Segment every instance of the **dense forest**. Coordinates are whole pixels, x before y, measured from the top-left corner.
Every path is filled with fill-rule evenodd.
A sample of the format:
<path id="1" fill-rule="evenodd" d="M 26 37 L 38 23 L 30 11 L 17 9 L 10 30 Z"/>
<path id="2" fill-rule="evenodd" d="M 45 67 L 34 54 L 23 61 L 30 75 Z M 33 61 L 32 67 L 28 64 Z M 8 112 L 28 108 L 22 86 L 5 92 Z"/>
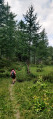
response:
<path id="1" fill-rule="evenodd" d="M 31 62 L 35 64 L 40 63 L 49 64 L 53 64 L 53 47 L 48 45 L 48 39 L 47 34 L 45 30 L 45 27 L 41 32 L 41 27 L 38 20 L 37 19 L 37 13 L 34 14 L 34 9 L 32 5 L 31 5 L 29 9 L 27 10 L 25 15 L 23 15 L 23 20 L 20 20 L 18 23 L 18 19 L 16 20 L 15 21 L 16 16 L 15 14 L 11 12 L 10 7 L 8 4 L 9 3 L 5 4 L 4 5 L 5 1 L 4 0 L 0 0 L 0 58 L 5 58 L 11 60 L 22 61 L 27 62 L 27 61 L 31 63 Z"/>

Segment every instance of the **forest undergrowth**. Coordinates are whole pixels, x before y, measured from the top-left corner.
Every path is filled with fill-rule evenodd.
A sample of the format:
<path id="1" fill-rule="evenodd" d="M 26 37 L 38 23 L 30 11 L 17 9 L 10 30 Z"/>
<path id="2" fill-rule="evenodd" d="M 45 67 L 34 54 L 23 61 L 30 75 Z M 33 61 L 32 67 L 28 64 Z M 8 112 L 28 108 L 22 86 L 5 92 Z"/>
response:
<path id="1" fill-rule="evenodd" d="M 26 67 L 24 63 L 16 62 L 18 63 L 16 63 L 11 66 L 1 67 L 0 72 L 1 76 L 0 74 L 0 118 L 3 119 L 17 119 L 18 117 L 15 116 L 17 109 L 19 110 L 20 116 L 19 118 L 21 119 L 36 119 L 34 118 L 39 119 L 52 119 L 53 117 L 53 71 L 52 73 L 53 69 L 53 66 L 45 66 L 41 67 L 43 66 L 30 65 L 29 70 L 30 68 L 30 74 L 27 74 Z M 11 85 L 12 81 L 11 77 L 10 76 L 10 72 L 12 67 L 14 67 L 14 68 L 16 72 L 16 82 L 13 86 L 12 92 L 11 93 L 13 93 L 13 97 L 15 98 L 14 103 L 15 101 L 14 109 L 15 107 L 15 113 L 13 110 L 13 104 L 11 98 L 11 97 L 9 90 L 9 85 Z"/>

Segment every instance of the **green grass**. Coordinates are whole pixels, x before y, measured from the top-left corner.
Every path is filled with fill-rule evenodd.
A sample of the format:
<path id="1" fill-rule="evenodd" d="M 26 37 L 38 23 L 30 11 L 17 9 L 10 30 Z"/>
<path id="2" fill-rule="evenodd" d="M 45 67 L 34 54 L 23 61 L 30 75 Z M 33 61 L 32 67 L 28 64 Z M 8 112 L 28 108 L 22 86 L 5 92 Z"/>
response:
<path id="1" fill-rule="evenodd" d="M 9 89 L 9 85 L 10 83 L 9 79 L 5 79 L 7 78 L 3 79 L 0 79 L 0 119 L 15 119 L 13 113 L 12 103 L 10 99 Z"/>
<path id="2" fill-rule="evenodd" d="M 46 74 L 46 75 L 53 71 L 53 66 L 43 66 L 43 68 L 42 72 L 37 72 L 37 70 L 39 67 L 34 66 L 30 66 L 30 72 L 36 76 L 37 74 L 37 80 L 34 84 L 34 80 L 36 80 L 36 78 L 30 77 L 33 75 L 29 76 L 27 75 L 26 70 L 26 66 L 25 68 L 24 64 L 20 63 L 15 63 L 17 64 L 13 64 L 14 69 L 15 67 L 17 81 L 14 85 L 13 87 L 14 95 L 17 105 L 18 106 L 19 106 L 20 115 L 20 119 L 36 119 L 34 118 L 39 119 L 52 119 L 53 117 L 53 83 L 46 81 L 48 80 L 44 81 L 42 80 L 42 76 Z M 10 97 L 9 88 L 10 83 L 11 85 L 11 78 L 9 77 L 9 79 L 7 74 L 9 74 L 9 76 L 10 76 L 10 73 L 12 66 L 10 67 L 6 67 L 0 70 L 1 74 L 6 74 L 2 76 L 4 77 L 2 78 L 0 78 L 0 118 L 3 119 L 15 119 L 13 111 L 12 101 Z M 5 68 L 5 73 L 4 71 Z M 6 79 L 5 77 L 6 75 Z M 52 76 L 53 78 L 53 75 Z M 27 80 L 28 79 L 30 80 Z"/>
<path id="3" fill-rule="evenodd" d="M 14 86 L 14 90 L 16 99 L 18 104 L 20 104 L 21 119 L 36 119 L 34 118 L 39 119 L 52 119 L 53 109 L 53 99 L 52 101 L 53 97 L 53 91 L 52 93 L 53 88 L 53 84 L 52 84 L 48 82 L 47 83 L 41 82 L 40 81 L 35 84 L 34 85 L 33 81 L 27 81 L 29 82 L 26 81 L 21 83 L 16 83 Z"/>
<path id="4" fill-rule="evenodd" d="M 43 68 L 43 71 L 41 72 L 37 72 L 37 68 L 38 69 L 36 66 L 32 67 L 34 66 L 30 66 L 30 71 L 35 75 L 42 75 L 47 74 L 53 71 L 53 66 L 43 66 L 42 70 Z"/>

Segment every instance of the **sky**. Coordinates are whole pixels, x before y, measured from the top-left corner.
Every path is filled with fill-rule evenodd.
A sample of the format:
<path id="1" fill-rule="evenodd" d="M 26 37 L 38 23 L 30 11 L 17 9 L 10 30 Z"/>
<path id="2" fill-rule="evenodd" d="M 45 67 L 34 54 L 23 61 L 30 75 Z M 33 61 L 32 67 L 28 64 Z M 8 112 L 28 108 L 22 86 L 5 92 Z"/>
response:
<path id="1" fill-rule="evenodd" d="M 39 21 L 39 25 L 40 23 L 42 30 L 44 27 L 48 37 L 49 46 L 53 46 L 53 0 L 4 0 L 6 4 L 8 2 L 11 7 L 11 11 L 17 15 L 16 19 L 19 21 L 19 20 L 23 19 L 23 14 L 26 14 L 26 12 L 31 5 L 33 5 L 35 14 L 37 13 L 37 20 Z"/>

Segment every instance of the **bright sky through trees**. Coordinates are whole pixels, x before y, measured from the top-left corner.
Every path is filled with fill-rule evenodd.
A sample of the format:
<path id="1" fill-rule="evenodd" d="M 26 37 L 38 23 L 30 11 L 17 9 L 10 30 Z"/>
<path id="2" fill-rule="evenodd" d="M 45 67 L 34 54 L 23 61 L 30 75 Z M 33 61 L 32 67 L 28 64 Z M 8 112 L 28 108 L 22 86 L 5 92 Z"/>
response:
<path id="1" fill-rule="evenodd" d="M 48 36 L 49 41 L 49 45 L 53 46 L 53 0 L 28 0 L 30 1 L 24 0 L 5 0 L 5 2 L 8 2 L 11 7 L 12 13 L 13 11 L 16 15 L 17 13 L 17 20 L 19 20 L 23 18 L 23 14 L 25 14 L 28 8 L 31 4 L 33 5 L 36 13 L 37 13 L 39 21 L 42 26 L 42 28 L 45 28 L 46 30 L 46 32 Z"/>

